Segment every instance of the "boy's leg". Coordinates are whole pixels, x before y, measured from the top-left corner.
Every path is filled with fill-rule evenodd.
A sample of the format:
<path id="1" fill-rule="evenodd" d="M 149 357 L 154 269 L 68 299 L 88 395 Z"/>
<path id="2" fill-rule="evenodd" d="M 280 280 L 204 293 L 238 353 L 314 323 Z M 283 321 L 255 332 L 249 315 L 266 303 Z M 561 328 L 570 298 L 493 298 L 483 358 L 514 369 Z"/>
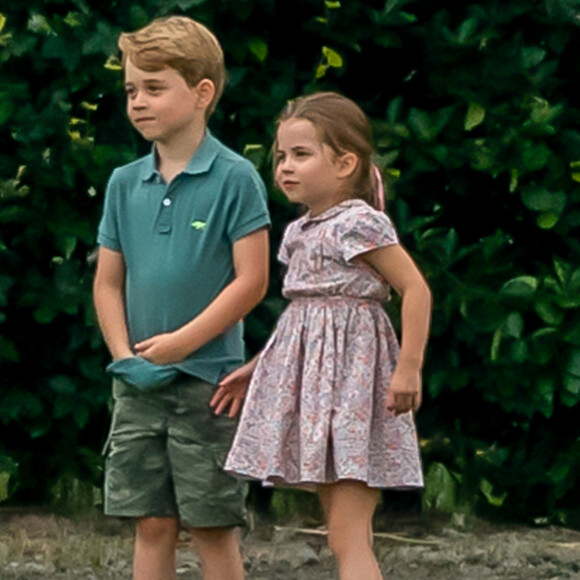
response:
<path id="1" fill-rule="evenodd" d="M 115 405 L 109 439 L 106 448 L 105 475 L 105 514 L 114 516 L 135 518 L 137 522 L 134 551 L 134 579 L 139 580 L 169 580 L 175 578 L 175 551 L 178 529 L 177 509 L 174 496 L 170 462 L 167 451 L 167 431 L 168 415 L 176 397 L 171 388 L 146 394 L 115 379 L 113 386 Z"/>
<path id="2" fill-rule="evenodd" d="M 175 578 L 176 562 L 176 547 L 179 529 L 178 519 L 174 518 L 139 518 L 136 525 L 136 530 L 134 552 L 133 580 L 170 580 Z"/>
<path id="3" fill-rule="evenodd" d="M 245 525 L 245 504 L 247 484 L 224 472 L 222 467 L 234 437 L 237 421 L 222 415 L 216 416 L 209 404 L 218 386 L 190 377 L 185 377 L 177 382 L 179 405 L 169 425 L 167 446 L 180 521 L 193 535 L 193 545 L 197 551 L 201 561 L 204 580 L 242 580 L 244 576 L 243 562 L 240 552 L 240 534 L 236 527 Z"/>
<path id="4" fill-rule="evenodd" d="M 319 497 L 327 520 L 329 545 L 337 560 L 340 580 L 382 580 L 382 576 L 372 549 L 372 519 L 378 500 L 379 492 L 375 489 L 371 489 L 363 482 L 343 480 L 333 484 L 321 485 L 319 489 Z"/>
<path id="5" fill-rule="evenodd" d="M 202 569 L 203 580 L 244 580 L 244 567 L 240 549 L 239 530 L 235 528 L 196 528 L 191 530 L 193 537 L 193 544 L 200 558 Z"/>

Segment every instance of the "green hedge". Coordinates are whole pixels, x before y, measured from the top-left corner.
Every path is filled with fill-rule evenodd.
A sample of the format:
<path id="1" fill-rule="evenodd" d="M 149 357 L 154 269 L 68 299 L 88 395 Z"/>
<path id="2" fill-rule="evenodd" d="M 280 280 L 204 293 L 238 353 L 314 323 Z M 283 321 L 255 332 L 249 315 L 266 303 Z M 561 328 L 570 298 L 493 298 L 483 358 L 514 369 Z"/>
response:
<path id="1" fill-rule="evenodd" d="M 526 519 L 580 525 L 580 503 L 574 491 L 580 482 L 580 313 L 579 225 L 580 221 L 580 111 L 573 87 L 578 71 L 580 9 L 573 0 L 487 0 L 458 6 L 449 0 L 435 3 L 409 0 L 322 1 L 226 0 L 118 0 L 105 5 L 95 0 L 33 0 L 0 8 L 0 494 L 7 501 L 45 503 L 62 496 L 75 479 L 99 486 L 101 475 L 100 449 L 108 423 L 109 386 L 103 372 L 108 357 L 96 327 L 90 297 L 92 266 L 86 259 L 93 249 L 106 181 L 112 168 L 146 151 L 149 145 L 139 140 L 127 124 L 115 45 L 118 32 L 141 27 L 154 16 L 183 12 L 208 24 L 223 42 L 230 84 L 209 126 L 224 142 L 245 153 L 259 166 L 269 186 L 268 151 L 274 119 L 288 98 L 317 89 L 336 89 L 357 100 L 373 120 L 381 165 L 391 180 L 389 208 L 404 241 L 427 275 L 435 296 L 433 329 L 425 375 L 425 405 L 418 417 L 428 478 L 425 505 L 443 510 L 468 509 Z M 259 349 L 283 306 L 275 274 L 268 297 L 247 320 L 249 351 Z M 270 186 L 274 245 L 294 211 Z"/>

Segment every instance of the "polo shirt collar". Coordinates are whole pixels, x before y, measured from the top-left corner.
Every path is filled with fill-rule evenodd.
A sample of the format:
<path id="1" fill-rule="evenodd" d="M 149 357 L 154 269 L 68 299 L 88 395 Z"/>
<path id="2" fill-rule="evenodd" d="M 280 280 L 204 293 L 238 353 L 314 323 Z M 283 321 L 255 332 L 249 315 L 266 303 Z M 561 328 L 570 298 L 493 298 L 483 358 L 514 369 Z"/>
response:
<path id="1" fill-rule="evenodd" d="M 219 142 L 211 133 L 207 128 L 205 136 L 197 149 L 185 168 L 183 172 L 192 175 L 207 173 L 210 169 L 219 152 L 220 148 Z M 144 157 L 141 174 L 143 181 L 151 181 L 161 176 L 156 165 L 156 152 L 154 144 L 150 154 Z"/>

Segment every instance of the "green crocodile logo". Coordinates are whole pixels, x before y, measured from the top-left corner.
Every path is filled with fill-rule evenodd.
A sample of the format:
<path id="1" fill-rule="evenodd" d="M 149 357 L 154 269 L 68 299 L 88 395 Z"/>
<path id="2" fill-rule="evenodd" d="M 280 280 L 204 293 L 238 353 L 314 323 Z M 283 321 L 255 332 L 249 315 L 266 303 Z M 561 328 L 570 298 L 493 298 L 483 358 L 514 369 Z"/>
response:
<path id="1" fill-rule="evenodd" d="M 191 223 L 191 227 L 192 227 L 197 230 L 204 230 L 206 226 L 206 222 L 198 220 L 196 220 Z"/>

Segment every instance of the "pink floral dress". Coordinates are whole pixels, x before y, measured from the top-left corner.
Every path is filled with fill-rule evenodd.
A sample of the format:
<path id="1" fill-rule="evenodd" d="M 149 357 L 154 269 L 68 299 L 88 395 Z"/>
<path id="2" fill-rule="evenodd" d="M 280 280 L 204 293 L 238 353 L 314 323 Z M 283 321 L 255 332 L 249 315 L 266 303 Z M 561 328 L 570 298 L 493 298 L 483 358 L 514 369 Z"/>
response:
<path id="1" fill-rule="evenodd" d="M 399 348 L 396 336 L 381 303 L 389 299 L 389 287 L 370 268 L 353 259 L 369 250 L 398 243 L 397 235 L 388 217 L 358 199 L 343 202 L 314 217 L 306 215 L 287 226 L 278 257 L 288 267 L 282 294 L 291 300 L 262 352 L 251 382 L 235 439 L 225 465 L 226 471 L 245 477 L 289 485 L 329 483 L 345 479 L 361 480 L 371 487 L 388 488 L 422 487 L 423 479 L 415 426 L 411 412 L 395 418 L 386 408 L 386 397 L 389 383 L 396 364 Z"/>

